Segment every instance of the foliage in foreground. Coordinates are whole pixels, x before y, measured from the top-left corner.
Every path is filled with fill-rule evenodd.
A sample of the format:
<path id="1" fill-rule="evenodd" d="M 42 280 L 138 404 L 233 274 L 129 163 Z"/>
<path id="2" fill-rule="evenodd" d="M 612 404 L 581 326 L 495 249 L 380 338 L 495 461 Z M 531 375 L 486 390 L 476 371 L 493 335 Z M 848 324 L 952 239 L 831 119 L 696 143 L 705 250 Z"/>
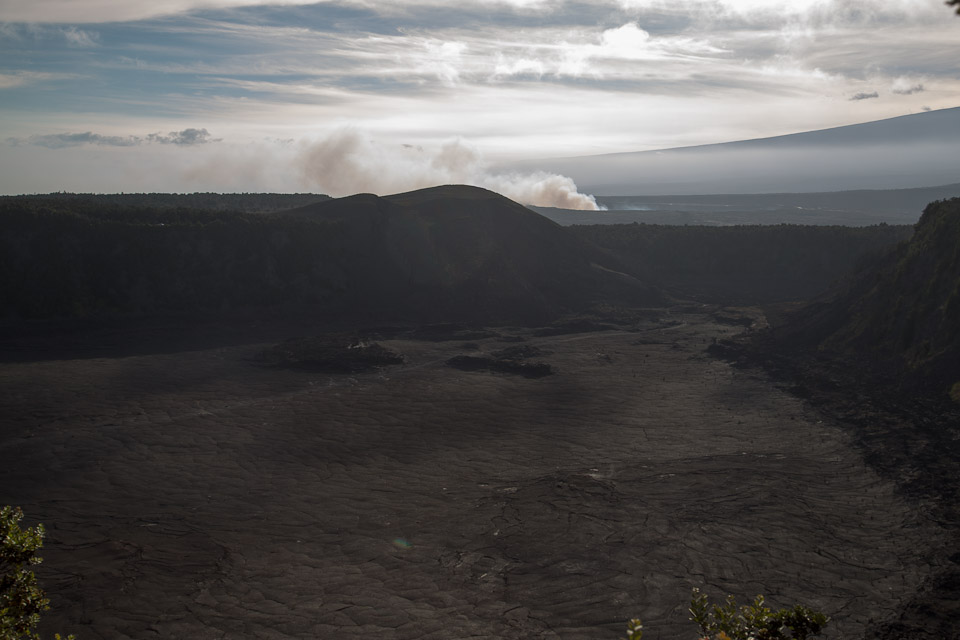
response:
<path id="1" fill-rule="evenodd" d="M 49 600 L 38 586 L 36 577 L 30 567 L 41 563 L 42 559 L 36 555 L 43 543 L 44 529 L 42 523 L 33 528 L 21 529 L 19 524 L 23 517 L 22 510 L 18 507 L 5 506 L 0 509 L 0 640 L 40 640 L 34 629 L 39 621 L 41 612 L 49 609 Z M 56 639 L 60 640 L 61 636 L 56 634 Z M 65 640 L 73 640 L 72 635 Z"/>
<path id="2" fill-rule="evenodd" d="M 724 603 L 710 606 L 707 596 L 695 588 L 692 593 L 690 609 L 691 620 L 698 625 L 701 640 L 803 640 L 818 635 L 829 620 L 824 614 L 798 604 L 793 607 L 774 611 L 767 607 L 763 595 L 758 595 L 752 604 L 738 607 L 734 597 L 729 595 Z M 643 627 L 639 618 L 628 621 L 627 640 L 641 640 Z"/>
<path id="3" fill-rule="evenodd" d="M 41 640 L 34 630 L 40 619 L 40 613 L 49 609 L 49 600 L 38 586 L 35 574 L 28 568 L 43 561 L 37 554 L 42 545 L 45 531 L 42 523 L 33 528 L 20 529 L 23 512 L 19 507 L 5 506 L 0 509 L 0 640 Z M 728 596 L 725 603 L 710 606 L 706 595 L 694 588 L 690 608 L 691 620 L 699 626 L 701 640 L 803 640 L 819 634 L 829 620 L 825 615 L 798 604 L 791 608 L 774 611 L 765 606 L 764 596 L 758 595 L 752 604 L 738 607 L 733 596 Z M 640 619 L 631 619 L 627 628 L 627 640 L 641 640 L 643 629 Z M 75 640 L 73 635 L 64 638 L 55 633 L 55 640 Z"/>

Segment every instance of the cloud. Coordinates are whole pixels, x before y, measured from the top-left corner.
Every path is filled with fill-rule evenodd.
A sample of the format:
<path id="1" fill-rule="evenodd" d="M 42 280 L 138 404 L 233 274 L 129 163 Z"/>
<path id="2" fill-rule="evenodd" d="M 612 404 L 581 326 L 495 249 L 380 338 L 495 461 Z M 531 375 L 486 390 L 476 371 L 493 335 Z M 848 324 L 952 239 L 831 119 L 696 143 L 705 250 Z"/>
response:
<path id="1" fill-rule="evenodd" d="M 860 101 L 862 100 L 878 98 L 879 96 L 878 92 L 875 91 L 871 92 L 859 92 L 855 94 L 848 99 L 851 101 Z"/>
<path id="2" fill-rule="evenodd" d="M 901 95 L 910 95 L 922 92 L 925 90 L 923 83 L 914 83 L 905 78 L 898 78 L 893 83 L 891 89 L 894 94 Z"/>
<path id="3" fill-rule="evenodd" d="M 318 42 L 324 42 L 323 60 L 311 61 L 305 72 L 316 77 L 323 76 L 336 83 L 345 75 L 383 81 L 406 82 L 411 89 L 433 88 L 438 84 L 448 88 L 520 79 L 557 82 L 581 79 L 621 81 L 640 81 L 654 75 L 660 77 L 687 78 L 702 72 L 706 59 L 728 55 L 728 51 L 711 43 L 708 39 L 689 36 L 652 35 L 633 21 L 606 29 L 593 25 L 570 27 L 542 27 L 511 31 L 506 25 L 486 26 L 470 29 L 454 28 L 438 30 L 403 28 L 396 33 L 359 36 L 352 34 L 318 33 L 293 34 L 304 39 L 304 47 L 314 50 Z"/>
<path id="4" fill-rule="evenodd" d="M 149 134 L 146 138 L 146 142 L 154 142 L 164 144 L 172 144 L 186 146 L 218 142 L 223 140 L 211 138 L 209 132 L 205 129 L 188 128 L 178 132 L 171 132 L 165 135 L 157 133 Z"/>
<path id="5" fill-rule="evenodd" d="M 13 65 L 0 72 L 0 95 L 6 97 L 0 139 L 40 132 L 116 133 L 115 146 L 136 143 L 149 153 L 178 147 L 214 141 L 158 131 L 147 117 L 186 123 L 216 123 L 217 133 L 236 143 L 319 135 L 340 124 L 355 124 L 387 144 L 413 142 L 435 150 L 446 140 L 466 131 L 490 161 L 652 149 L 773 135 L 899 115 L 910 101 L 917 110 L 921 99 L 896 92 L 928 88 L 922 99 L 935 108 L 956 104 L 960 91 L 953 54 L 957 26 L 937 0 L 909 0 L 933 6 L 897 23 L 890 16 L 903 15 L 907 0 L 797 0 L 793 2 L 750 0 L 538 0 L 456 2 L 437 0 L 336 0 L 265 2 L 260 7 L 238 0 L 163 0 L 119 3 L 114 0 L 0 1 L 0 21 L 25 12 L 48 24 L 0 23 L 0 44 Z M 47 144 L 104 149 L 108 140 L 47 139 Z M 56 71 L 63 77 L 82 68 L 83 82 L 48 82 Z M 884 88 L 883 99 L 848 100 L 853 94 Z M 133 20 L 154 14 L 150 21 L 90 26 L 82 22 Z"/>
<path id="6" fill-rule="evenodd" d="M 620 27 L 605 30 L 601 36 L 601 50 L 604 54 L 625 59 L 633 59 L 644 56 L 648 48 L 650 40 L 650 34 L 632 21 Z"/>
<path id="7" fill-rule="evenodd" d="M 426 75 L 435 75 L 445 86 L 452 87 L 459 83 L 463 56 L 467 46 L 461 42 L 428 41 L 424 43 L 425 59 L 416 68 L 416 72 Z"/>
<path id="8" fill-rule="evenodd" d="M 390 2 L 375 3 L 370 0 L 162 0 L 118 2 L 114 0 L 30 0 L 30 1 L 0 3 L 0 22 L 108 23 L 140 20 L 204 10 L 212 10 L 245 7 L 278 5 L 283 6 L 325 4 L 343 5 L 368 9 L 375 9 L 384 14 L 400 13 L 407 9 L 421 7 L 451 9 L 448 0 L 394 0 Z M 551 10 L 549 0 L 478 0 L 478 4 L 493 8 L 502 7 L 522 12 L 538 12 Z"/>
<path id="9" fill-rule="evenodd" d="M 317 0 L 153 0 L 149 2 L 117 2 L 113 0 L 31 0 L 27 2 L 5 2 L 0 5 L 0 22 L 52 23 L 104 23 L 140 20 L 198 10 L 237 7 L 264 4 L 310 4 Z"/>
<path id="10" fill-rule="evenodd" d="M 38 22 L 72 24 L 122 22 L 208 10 L 218 10 L 258 6 L 288 6 L 322 4 L 362 9 L 386 16 L 406 15 L 415 12 L 441 10 L 446 13 L 464 8 L 447 0 L 393 0 L 381 2 L 370 0 L 153 0 L 149 2 L 117 2 L 113 0 L 31 0 L 0 3 L 0 22 Z M 940 3 L 917 0 L 888 0 L 881 2 L 853 0 L 705 0 L 596 0 L 590 7 L 591 13 L 617 10 L 634 14 L 680 15 L 705 21 L 730 20 L 770 21 L 826 20 L 869 21 L 881 17 L 942 14 Z M 506 10 L 521 16 L 542 16 L 582 10 L 578 3 L 549 0 L 474 0 L 474 4 L 487 13 Z"/>
<path id="11" fill-rule="evenodd" d="M 141 139 L 134 136 L 107 136 L 90 132 L 82 133 L 69 133 L 36 135 L 28 137 L 25 142 L 38 146 L 54 149 L 92 144 L 106 146 L 134 146 L 141 143 Z M 19 139 L 10 139 L 15 144 L 21 144 L 25 140 Z"/>
<path id="12" fill-rule="evenodd" d="M 25 71 L 12 71 L 14 72 L 0 73 L 0 90 L 13 88 L 36 83 L 48 81 L 68 79 L 76 77 L 72 74 L 43 72 Z"/>
<path id="13" fill-rule="evenodd" d="M 0 26 L 0 40 L 6 40 L 22 42 L 29 40 L 51 42 L 63 39 L 70 48 L 90 48 L 100 45 L 100 34 L 94 31 L 81 29 L 73 25 L 67 27 L 49 26 L 32 22 L 24 23 L 2 22 Z"/>
<path id="14" fill-rule="evenodd" d="M 869 0 L 794 0 L 787 2 L 780 0 L 686 0 L 679 2 L 672 0 L 618 0 L 618 4 L 627 12 L 667 15 L 680 15 L 700 23 L 725 23 L 755 26 L 801 25 L 836 26 L 885 22 L 890 23 L 930 18 L 942 15 L 936 3 L 923 0 L 886 0 L 882 3 Z"/>
<path id="15" fill-rule="evenodd" d="M 532 75 L 537 77 L 538 79 L 543 77 L 545 70 L 543 62 L 539 60 L 521 57 L 511 60 L 507 60 L 501 52 L 498 52 L 496 65 L 490 79 L 495 80 L 503 77 Z"/>
<path id="16" fill-rule="evenodd" d="M 365 192 L 384 194 L 401 192 L 444 184 L 468 184 L 489 189 L 524 204 L 586 210 L 598 210 L 597 203 L 592 196 L 579 193 L 574 182 L 568 177 L 546 172 L 493 172 L 478 148 L 459 138 L 449 140 L 433 151 L 410 145 L 386 145 L 375 141 L 354 128 L 340 128 L 323 139 L 305 144 L 296 162 L 302 177 L 309 187 L 336 196 Z"/>
<path id="17" fill-rule="evenodd" d="M 111 135 L 103 135 L 93 132 L 34 135 L 25 139 L 19 138 L 10 138 L 6 141 L 16 147 L 24 143 L 54 149 L 87 145 L 122 147 L 129 147 L 152 143 L 167 144 L 186 146 L 218 142 L 222 139 L 212 139 L 206 129 L 189 128 L 178 132 L 171 132 L 167 134 L 154 133 L 144 137 L 132 135 L 121 136 Z"/>
<path id="18" fill-rule="evenodd" d="M 85 31 L 72 26 L 62 30 L 63 35 L 66 39 L 69 45 L 77 47 L 91 47 L 99 45 L 99 34 L 93 32 Z"/>
<path id="19" fill-rule="evenodd" d="M 20 73 L 14 73 L 12 74 L 0 74 L 0 89 L 7 89 L 21 86 L 30 82 L 30 78 L 26 74 Z"/>

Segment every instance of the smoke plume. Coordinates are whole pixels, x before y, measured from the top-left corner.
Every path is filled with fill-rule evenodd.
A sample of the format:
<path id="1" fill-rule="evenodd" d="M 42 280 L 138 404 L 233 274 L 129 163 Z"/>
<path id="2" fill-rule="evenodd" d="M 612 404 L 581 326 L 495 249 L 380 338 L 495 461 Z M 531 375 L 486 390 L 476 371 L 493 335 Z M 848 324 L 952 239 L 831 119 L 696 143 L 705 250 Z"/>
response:
<path id="1" fill-rule="evenodd" d="M 461 139 L 450 140 L 432 152 L 408 145 L 389 146 L 374 141 L 354 128 L 343 128 L 320 140 L 304 144 L 298 159 L 298 164 L 304 181 L 311 187 L 333 196 L 340 196 L 363 192 L 386 194 L 402 192 L 444 184 L 464 184 L 487 188 L 523 204 L 584 210 L 599 210 L 594 196 L 580 193 L 572 179 L 562 175 L 543 172 L 513 173 L 497 173 L 492 171 L 477 148 Z"/>

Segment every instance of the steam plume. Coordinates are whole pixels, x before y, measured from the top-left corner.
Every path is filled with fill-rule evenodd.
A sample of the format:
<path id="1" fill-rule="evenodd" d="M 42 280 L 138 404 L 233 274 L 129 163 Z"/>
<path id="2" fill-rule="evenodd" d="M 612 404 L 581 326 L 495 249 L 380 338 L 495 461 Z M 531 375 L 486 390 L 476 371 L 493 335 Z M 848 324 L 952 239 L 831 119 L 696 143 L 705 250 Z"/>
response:
<path id="1" fill-rule="evenodd" d="M 343 128 L 321 140 L 305 144 L 299 157 L 298 165 L 304 180 L 312 187 L 334 196 L 341 196 L 361 192 L 382 194 L 395 193 L 444 184 L 466 184 L 487 188 L 523 204 L 585 210 L 599 210 L 593 196 L 579 193 L 573 179 L 561 175 L 542 172 L 524 173 L 493 173 L 478 148 L 461 139 L 450 140 L 432 153 L 418 147 L 404 146 L 391 147 L 374 141 L 353 128 Z"/>

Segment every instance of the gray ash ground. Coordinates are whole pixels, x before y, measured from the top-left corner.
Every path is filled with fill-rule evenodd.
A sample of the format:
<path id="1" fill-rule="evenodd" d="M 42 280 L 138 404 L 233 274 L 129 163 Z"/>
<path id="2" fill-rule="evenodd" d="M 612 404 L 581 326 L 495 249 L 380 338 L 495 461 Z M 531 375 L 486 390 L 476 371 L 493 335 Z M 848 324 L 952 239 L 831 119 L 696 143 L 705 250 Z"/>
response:
<path id="1" fill-rule="evenodd" d="M 24 361 L 1 364 L 0 502 L 23 506 L 30 523 L 45 522 L 49 534 L 38 576 L 54 602 L 42 629 L 74 632 L 80 638 L 619 638 L 629 617 L 643 617 L 648 638 L 691 638 L 695 632 L 685 613 L 692 587 L 749 598 L 762 591 L 773 604 L 807 603 L 833 617 L 827 637 L 858 637 L 876 621 L 895 617 L 930 575 L 947 537 L 925 511 L 870 468 L 840 426 L 756 371 L 738 369 L 705 353 L 708 345 L 743 329 L 716 319 L 709 308 L 667 310 L 631 329 L 535 336 L 532 330 L 509 328 L 471 335 L 474 356 L 490 357 L 507 346 L 497 336 L 522 336 L 557 372 L 541 378 L 452 369 L 444 363 L 463 352 L 463 340 L 381 339 L 405 363 L 356 374 L 265 368 L 250 361 L 274 342 L 131 356 Z"/>

